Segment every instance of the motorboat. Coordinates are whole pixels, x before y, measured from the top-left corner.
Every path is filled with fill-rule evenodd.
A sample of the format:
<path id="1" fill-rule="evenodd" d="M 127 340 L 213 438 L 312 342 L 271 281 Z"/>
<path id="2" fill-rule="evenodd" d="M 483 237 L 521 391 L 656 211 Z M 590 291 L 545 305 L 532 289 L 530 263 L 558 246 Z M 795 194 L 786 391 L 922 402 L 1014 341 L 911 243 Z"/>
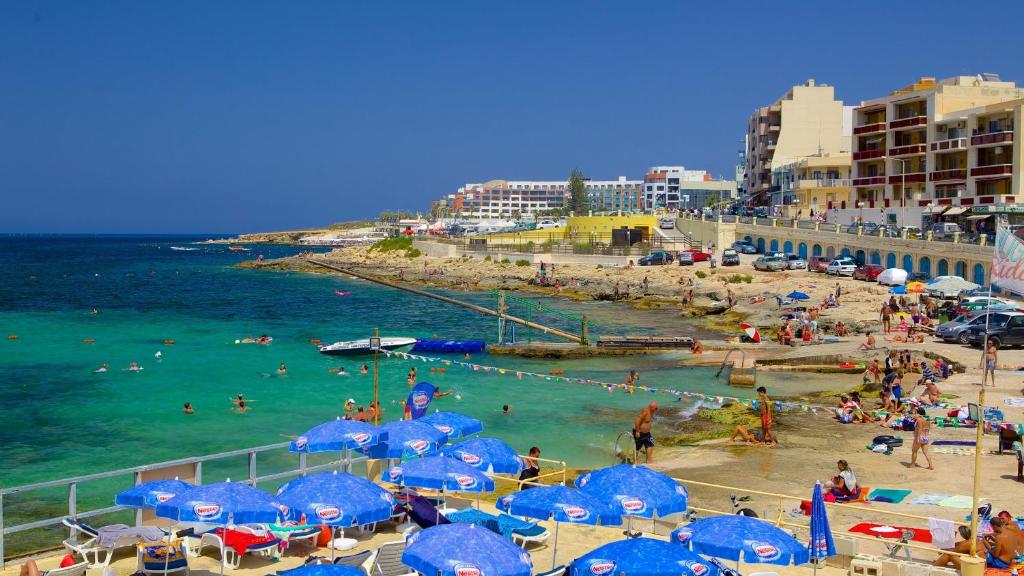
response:
<path id="1" fill-rule="evenodd" d="M 370 347 L 370 338 L 357 340 L 336 342 L 328 345 L 318 345 L 319 352 L 328 355 L 365 355 L 374 353 Z M 412 347 L 418 341 L 414 338 L 400 337 L 382 337 L 380 340 L 380 349 L 392 351 Z"/>

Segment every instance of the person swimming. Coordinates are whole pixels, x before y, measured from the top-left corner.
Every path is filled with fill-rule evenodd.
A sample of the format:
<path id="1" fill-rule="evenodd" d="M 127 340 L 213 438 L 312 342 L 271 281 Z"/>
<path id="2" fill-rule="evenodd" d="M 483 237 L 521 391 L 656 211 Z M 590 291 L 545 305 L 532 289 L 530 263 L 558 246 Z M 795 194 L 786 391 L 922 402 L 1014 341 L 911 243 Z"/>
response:
<path id="1" fill-rule="evenodd" d="M 443 392 L 439 389 L 435 389 L 434 391 L 433 398 L 438 399 L 436 398 L 441 398 L 452 394 L 452 390 L 450 389 L 444 392 Z"/>
<path id="2" fill-rule="evenodd" d="M 129 371 L 140 371 L 144 369 L 137 363 L 138 362 L 133 361 L 132 361 L 129 366 L 126 370 Z"/>
<path id="3" fill-rule="evenodd" d="M 94 370 L 93 373 L 103 373 L 108 371 L 109 370 L 109 366 L 107 363 L 103 363 L 100 367 Z"/>
<path id="4" fill-rule="evenodd" d="M 343 366 L 338 368 L 338 373 L 336 373 L 340 376 L 350 376 L 350 374 L 346 372 Z"/>
<path id="5" fill-rule="evenodd" d="M 191 403 L 189 402 L 185 402 L 183 408 L 183 413 L 186 414 L 193 414 L 194 410 Z"/>
<path id="6" fill-rule="evenodd" d="M 284 362 L 281 362 L 277 370 L 277 374 L 280 375 L 285 375 L 287 372 L 287 368 Z"/>
<path id="7" fill-rule="evenodd" d="M 252 400 L 246 400 L 241 392 L 239 393 L 236 398 L 229 398 L 229 401 L 233 402 L 236 405 L 238 413 L 242 413 L 246 412 L 250 408 L 246 404 L 246 402 L 252 402 Z"/>
<path id="8" fill-rule="evenodd" d="M 510 405 L 506 404 L 502 406 L 502 412 L 504 415 L 508 415 L 511 413 L 511 409 Z"/>
<path id="9" fill-rule="evenodd" d="M 158 361 L 161 360 L 162 356 L 162 352 L 158 350 L 159 351 L 155 352 L 154 356 Z"/>

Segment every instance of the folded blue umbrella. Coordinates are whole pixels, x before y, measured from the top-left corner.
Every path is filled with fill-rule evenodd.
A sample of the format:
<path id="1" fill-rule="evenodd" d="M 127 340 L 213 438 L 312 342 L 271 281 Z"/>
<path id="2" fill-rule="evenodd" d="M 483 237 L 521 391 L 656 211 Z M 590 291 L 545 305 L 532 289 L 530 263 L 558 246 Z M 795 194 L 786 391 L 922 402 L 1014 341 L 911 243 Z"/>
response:
<path id="1" fill-rule="evenodd" d="M 301 566 L 293 569 L 278 572 L 277 576 L 366 576 L 363 571 L 355 567 L 331 564 L 316 564 L 312 565 Z"/>
<path id="2" fill-rule="evenodd" d="M 423 417 L 418 421 L 431 424 L 451 438 L 456 438 L 463 437 L 482 432 L 484 427 L 479 420 L 454 412 L 436 412 Z"/>
<path id="3" fill-rule="evenodd" d="M 582 491 L 595 497 L 622 515 L 649 518 L 686 511 L 688 504 L 688 493 L 685 487 L 666 475 L 641 465 L 622 464 L 594 471 L 577 478 L 574 484 Z"/>
<path id="4" fill-rule="evenodd" d="M 401 420 L 384 424 L 380 427 L 385 438 L 378 444 L 362 449 L 370 458 L 375 459 L 393 458 L 398 459 L 436 453 L 447 441 L 448 435 L 429 424 L 416 420 Z"/>
<path id="5" fill-rule="evenodd" d="M 801 564 L 808 562 L 808 554 L 807 547 L 787 532 L 761 519 L 740 515 L 723 515 L 701 519 L 675 530 L 671 535 L 672 541 L 679 543 L 700 554 L 735 561 L 742 560 L 749 563 L 774 564 L 778 565 Z"/>
<path id="6" fill-rule="evenodd" d="M 347 473 L 325 472 L 297 478 L 281 486 L 277 493 L 278 499 L 290 508 L 293 514 L 305 514 L 307 524 L 348 527 L 365 525 L 389 519 L 394 511 L 395 499 L 391 493 L 373 482 Z"/>
<path id="7" fill-rule="evenodd" d="M 579 558 L 572 563 L 567 572 L 569 576 L 718 576 L 720 572 L 716 566 L 688 549 L 668 541 L 641 537 L 612 542 L 596 549 Z"/>
<path id="8" fill-rule="evenodd" d="M 532 562 L 529 554 L 523 549 L 488 529 L 474 524 L 453 523 L 434 526 L 413 534 L 406 540 L 406 547 L 401 559 L 402 563 L 421 574 L 433 576 L 532 576 Z"/>
<path id="9" fill-rule="evenodd" d="M 441 452 L 445 456 L 458 459 L 482 471 L 497 474 L 519 474 L 524 468 L 524 463 L 521 457 L 507 444 L 500 440 L 492 438 L 475 438 L 444 447 Z"/>
<path id="10" fill-rule="evenodd" d="M 787 299 L 798 300 L 809 300 L 810 296 L 804 293 L 798 291 L 794 291 L 786 295 Z"/>
<path id="11" fill-rule="evenodd" d="M 906 294 L 906 288 L 903 284 L 899 286 L 895 286 L 889 289 L 889 294 L 901 295 Z"/>
<path id="12" fill-rule="evenodd" d="M 158 504 L 168 501 L 178 494 L 194 487 L 193 484 L 176 479 L 163 479 L 142 483 L 117 494 L 114 499 L 114 505 L 147 509 L 154 509 Z"/>
<path id="13" fill-rule="evenodd" d="M 192 522 L 218 525 L 276 523 L 295 518 L 288 507 L 266 492 L 242 483 L 237 483 L 229 481 L 194 487 L 179 494 L 165 502 L 158 504 L 155 510 L 157 516 L 171 519 L 178 522 Z"/>
<path id="14" fill-rule="evenodd" d="M 494 490 L 494 480 L 471 466 L 455 459 L 437 455 L 408 461 L 384 471 L 381 480 L 405 486 L 438 490 L 449 492 L 490 492 Z"/>
<path id="15" fill-rule="evenodd" d="M 810 536 L 808 544 L 809 557 L 813 559 L 822 559 L 837 555 L 822 494 L 820 482 L 816 482 L 812 495 L 810 526 Z M 817 562 L 814 565 L 816 573 Z"/>
<path id="16" fill-rule="evenodd" d="M 373 446 L 386 439 L 386 434 L 382 433 L 381 428 L 362 421 L 337 419 L 316 426 L 298 437 L 291 443 L 289 450 L 293 452 L 340 452 L 344 450 L 357 449 Z"/>

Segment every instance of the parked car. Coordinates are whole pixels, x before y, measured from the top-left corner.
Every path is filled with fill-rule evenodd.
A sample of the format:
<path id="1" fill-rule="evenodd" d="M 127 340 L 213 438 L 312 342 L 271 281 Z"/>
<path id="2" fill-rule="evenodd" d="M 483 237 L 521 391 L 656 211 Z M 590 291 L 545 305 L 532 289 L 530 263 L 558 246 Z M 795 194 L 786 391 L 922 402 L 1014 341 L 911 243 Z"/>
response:
<path id="1" fill-rule="evenodd" d="M 1008 301 L 997 298 L 990 298 L 986 296 L 978 296 L 974 297 L 970 297 L 957 304 L 957 313 L 964 313 L 973 311 L 992 310 L 1009 310 L 1016 309 L 1017 305 Z"/>
<path id="2" fill-rule="evenodd" d="M 734 266 L 740 264 L 740 258 L 739 254 L 736 250 L 729 248 L 731 249 L 725 249 L 722 254 L 722 266 Z"/>
<path id="3" fill-rule="evenodd" d="M 841 258 L 836 258 L 827 266 L 826 273 L 830 275 L 838 275 L 852 276 L 857 266 L 856 262 L 851 257 L 839 257 Z"/>
<path id="4" fill-rule="evenodd" d="M 797 254 L 788 253 L 784 257 L 784 259 L 787 263 L 787 268 L 791 270 L 800 269 L 807 269 L 807 261 L 801 257 Z"/>
<path id="5" fill-rule="evenodd" d="M 560 222 L 550 219 L 545 219 L 537 222 L 536 225 L 536 229 L 548 229 L 560 227 Z"/>
<path id="6" fill-rule="evenodd" d="M 1024 345 L 1024 313 L 1009 313 L 1007 319 L 1004 323 L 997 325 L 990 322 L 987 327 L 984 323 L 971 326 L 966 330 L 968 343 L 972 346 L 981 348 L 984 344 L 987 330 L 988 338 L 999 348 L 1004 348 L 1008 346 L 1019 346 Z"/>
<path id="7" fill-rule="evenodd" d="M 663 217 L 659 219 L 659 228 L 664 229 L 675 229 L 675 218 L 671 217 Z"/>
<path id="8" fill-rule="evenodd" d="M 710 258 L 710 254 L 703 252 L 699 249 L 689 249 L 682 252 L 687 252 L 693 254 L 693 261 L 696 262 L 708 261 Z"/>
<path id="9" fill-rule="evenodd" d="M 661 265 L 671 264 L 673 260 L 672 256 L 669 252 L 663 251 L 655 251 L 639 259 L 638 263 L 640 266 Z"/>
<path id="10" fill-rule="evenodd" d="M 939 223 L 934 223 L 931 228 L 932 238 L 936 240 L 948 240 L 953 238 L 957 234 L 961 233 L 961 229 L 957 223 L 947 222 L 943 222 Z"/>
<path id="11" fill-rule="evenodd" d="M 826 256 L 810 256 L 808 259 L 807 270 L 814 272 L 826 272 L 828 266 L 832 259 Z"/>
<path id="12" fill-rule="evenodd" d="M 732 248 L 742 254 L 757 254 L 758 252 L 756 247 L 751 243 L 744 241 L 737 241 L 732 244 Z"/>
<path id="13" fill-rule="evenodd" d="M 775 256 L 761 256 L 754 261 L 753 266 L 755 270 L 764 271 L 778 271 L 785 270 L 787 266 L 786 261 L 779 257 Z"/>
<path id="14" fill-rule="evenodd" d="M 683 251 L 678 254 L 678 261 L 680 266 L 688 266 L 694 264 L 694 258 L 693 253 L 687 251 Z"/>
<path id="15" fill-rule="evenodd" d="M 907 283 L 914 282 L 927 282 L 932 279 L 929 274 L 922 272 L 913 272 L 908 274 L 907 279 Z"/>
<path id="16" fill-rule="evenodd" d="M 1001 312 L 989 314 L 982 312 L 980 313 L 970 313 L 962 314 L 947 322 L 943 323 L 936 327 L 935 334 L 945 342 L 956 342 L 965 345 L 969 343 L 969 338 L 968 329 L 972 326 L 984 326 L 987 317 L 990 325 L 1001 324 L 1006 322 L 1009 317 L 1009 313 Z"/>
<path id="17" fill-rule="evenodd" d="M 878 277 L 884 269 L 882 265 L 876 264 L 868 264 L 866 265 L 858 266 L 853 273 L 853 279 L 872 282 L 877 280 Z"/>
<path id="18" fill-rule="evenodd" d="M 879 225 L 874 222 L 866 222 L 861 225 L 863 235 L 870 235 L 877 236 L 879 233 Z"/>

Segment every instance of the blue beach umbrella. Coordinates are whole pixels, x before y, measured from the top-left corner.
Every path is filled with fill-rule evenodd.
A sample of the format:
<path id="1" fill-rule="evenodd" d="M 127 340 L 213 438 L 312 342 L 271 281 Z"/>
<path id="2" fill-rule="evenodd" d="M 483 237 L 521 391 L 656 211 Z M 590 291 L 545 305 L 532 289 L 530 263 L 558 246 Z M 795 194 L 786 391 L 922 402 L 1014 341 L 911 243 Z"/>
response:
<path id="1" fill-rule="evenodd" d="M 299 436 L 291 443 L 289 450 L 293 452 L 326 452 L 359 449 L 375 445 L 387 438 L 382 432 L 381 428 L 368 423 L 354 420 L 343 420 L 339 418 L 316 426 Z"/>
<path id="2" fill-rule="evenodd" d="M 896 295 L 902 295 L 906 294 L 906 288 L 903 284 L 899 286 L 895 286 L 889 289 L 889 293 Z"/>
<path id="3" fill-rule="evenodd" d="M 500 510 L 512 515 L 544 520 L 551 519 L 555 520 L 555 535 L 552 559 L 552 567 L 556 565 L 559 524 L 563 522 L 593 525 L 621 525 L 621 515 L 592 496 L 565 486 L 556 485 L 536 487 L 505 496 L 498 500 L 496 507 Z"/>
<path id="4" fill-rule="evenodd" d="M 431 489 L 448 492 L 490 492 L 494 490 L 494 481 L 475 468 L 458 460 L 438 455 L 408 461 L 384 471 L 381 480 L 388 482 L 413 487 Z"/>
<path id="5" fill-rule="evenodd" d="M 532 562 L 528 553 L 523 549 L 488 529 L 474 524 L 454 523 L 430 527 L 409 537 L 400 562 L 421 574 L 433 576 L 530 576 L 532 572 Z"/>
<path id="6" fill-rule="evenodd" d="M 178 494 L 194 487 L 193 484 L 176 479 L 163 479 L 142 483 L 117 494 L 114 499 L 114 505 L 146 509 L 154 509 L 159 504 L 168 501 Z"/>
<path id="7" fill-rule="evenodd" d="M 688 504 L 688 493 L 685 487 L 666 475 L 641 465 L 622 464 L 594 471 L 579 477 L 575 481 L 577 488 L 601 501 L 623 516 L 651 518 L 686 511 Z"/>
<path id="8" fill-rule="evenodd" d="M 820 482 L 816 482 L 812 496 L 810 527 L 810 537 L 808 545 L 809 557 L 815 561 L 837 555 L 822 495 Z M 813 562 L 815 573 L 816 573 L 817 562 Z"/>
<path id="9" fill-rule="evenodd" d="M 243 483 L 237 483 L 228 481 L 195 487 L 180 493 L 165 502 L 158 504 L 155 510 L 157 516 L 171 519 L 177 522 L 189 522 L 224 525 L 230 524 L 275 523 L 292 516 L 288 508 L 268 493 Z"/>
<path id="10" fill-rule="evenodd" d="M 719 576 L 719 570 L 715 565 L 682 546 L 677 545 L 668 541 L 642 537 L 617 541 L 602 546 L 575 560 L 570 566 L 567 573 L 572 576 Z"/>
<path id="11" fill-rule="evenodd" d="M 524 463 L 521 457 L 507 444 L 500 440 L 492 438 L 475 438 L 444 447 L 441 452 L 443 455 L 460 460 L 482 471 L 497 474 L 519 474 L 524 468 Z"/>
<path id="12" fill-rule="evenodd" d="M 738 562 L 742 559 L 748 563 L 773 564 L 786 566 L 791 563 L 799 565 L 808 562 L 808 548 L 787 532 L 763 520 L 742 515 L 723 515 L 700 519 L 671 533 L 672 541 L 682 544 L 697 553 Z"/>
<path id="13" fill-rule="evenodd" d="M 413 457 L 434 453 L 447 442 L 448 436 L 433 426 L 417 420 L 402 420 L 384 424 L 380 428 L 385 437 L 380 443 L 362 450 L 371 458 L 376 459 Z"/>
<path id="14" fill-rule="evenodd" d="M 786 296 L 788 299 L 797 300 L 809 300 L 810 296 L 805 293 L 797 291 L 793 291 Z"/>
<path id="15" fill-rule="evenodd" d="M 389 519 L 394 511 L 395 499 L 391 493 L 373 482 L 347 473 L 324 472 L 297 478 L 281 486 L 277 492 L 277 498 L 295 514 L 304 514 L 309 524 L 346 527 L 371 524 Z"/>
<path id="16" fill-rule="evenodd" d="M 450 439 L 455 438 L 463 437 L 482 432 L 484 427 L 479 420 L 454 412 L 435 412 L 420 419 L 419 421 L 432 425 L 442 432 L 448 435 Z"/>
<path id="17" fill-rule="evenodd" d="M 315 564 L 302 566 L 292 569 L 278 572 L 277 576 L 366 576 L 364 572 L 356 567 L 331 564 Z"/>

